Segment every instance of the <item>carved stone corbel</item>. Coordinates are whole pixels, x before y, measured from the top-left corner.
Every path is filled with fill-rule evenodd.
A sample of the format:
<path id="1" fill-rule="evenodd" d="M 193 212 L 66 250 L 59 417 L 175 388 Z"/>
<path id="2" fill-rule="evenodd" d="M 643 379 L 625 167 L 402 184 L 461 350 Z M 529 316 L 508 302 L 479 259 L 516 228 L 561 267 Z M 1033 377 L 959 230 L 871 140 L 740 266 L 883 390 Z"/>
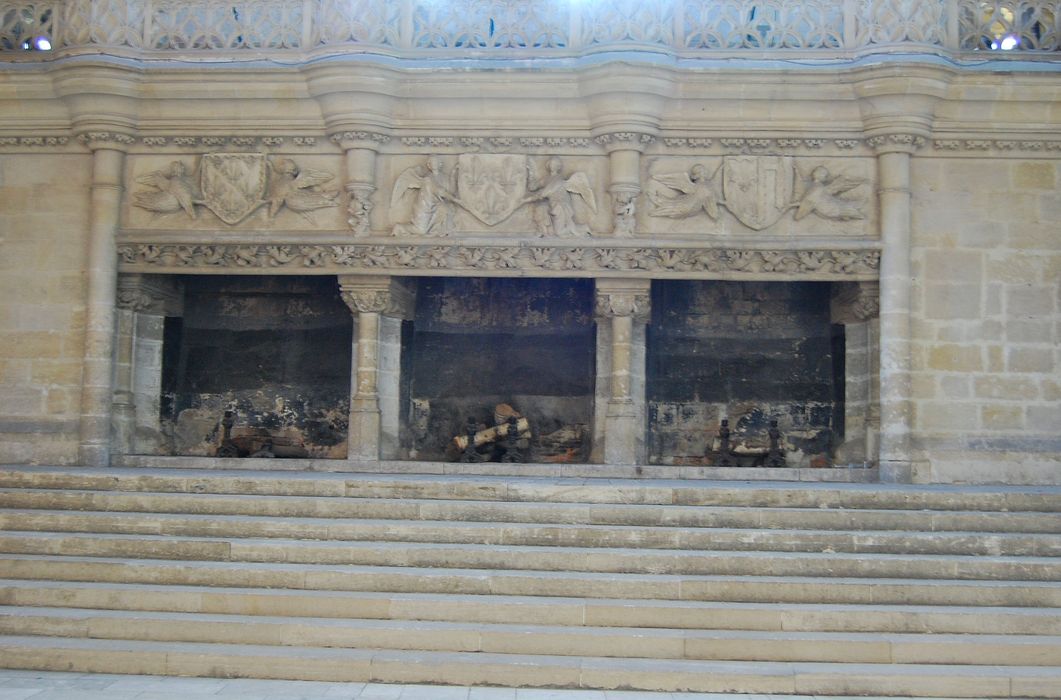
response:
<path id="1" fill-rule="evenodd" d="M 637 322 L 647 322 L 650 316 L 651 306 L 650 295 L 646 293 L 627 291 L 611 291 L 597 290 L 595 297 L 595 317 L 602 320 L 618 317 L 630 317 Z"/>
<path id="2" fill-rule="evenodd" d="M 183 312 L 183 290 L 180 282 L 170 277 L 160 275 L 122 274 L 118 276 L 118 284 L 116 304 L 118 308 L 136 312 L 167 316 L 180 316 Z"/>
<path id="3" fill-rule="evenodd" d="M 879 282 L 847 282 L 834 284 L 834 290 L 830 303 L 831 319 L 833 323 L 845 325 L 864 322 L 878 317 L 880 309 L 880 291 Z"/>

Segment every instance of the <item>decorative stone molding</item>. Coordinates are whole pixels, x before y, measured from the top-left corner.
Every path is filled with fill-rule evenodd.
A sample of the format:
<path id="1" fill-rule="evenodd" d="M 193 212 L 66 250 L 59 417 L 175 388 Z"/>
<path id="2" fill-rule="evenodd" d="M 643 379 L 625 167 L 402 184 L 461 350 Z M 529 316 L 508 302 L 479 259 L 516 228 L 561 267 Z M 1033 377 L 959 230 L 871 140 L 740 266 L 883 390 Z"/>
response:
<path id="1" fill-rule="evenodd" d="M 832 139 L 821 137 L 808 137 L 798 136 L 767 138 L 754 138 L 723 136 L 700 136 L 694 137 L 668 136 L 661 139 L 663 146 L 669 150 L 706 150 L 716 143 L 722 153 L 751 153 L 755 154 L 780 153 L 789 154 L 803 152 L 820 153 L 829 143 L 841 150 L 850 150 L 861 146 L 864 142 L 862 138 L 842 139 Z"/>
<path id="2" fill-rule="evenodd" d="M 125 150 L 130 146 L 136 143 L 136 138 L 130 135 L 118 132 L 96 131 L 78 133 L 77 140 L 90 149 L 121 147 L 119 150 Z"/>
<path id="3" fill-rule="evenodd" d="M 54 147 L 67 145 L 70 137 L 64 136 L 0 136 L 0 147 Z"/>
<path id="4" fill-rule="evenodd" d="M 618 149 L 625 149 L 642 150 L 656 141 L 656 136 L 648 133 L 629 131 L 619 131 L 617 132 L 604 133 L 595 137 L 594 141 L 603 147 L 607 150 Z"/>
<path id="5" fill-rule="evenodd" d="M 369 235 L 370 223 L 370 215 L 373 208 L 372 196 L 375 191 L 374 186 L 358 183 L 349 183 L 344 186 L 348 194 L 347 211 L 347 223 L 355 236 L 362 237 Z"/>
<path id="6" fill-rule="evenodd" d="M 587 137 L 523 136 L 488 137 L 435 135 L 414 135 L 400 137 L 399 142 L 408 149 L 424 149 L 445 151 L 456 148 L 465 151 L 473 151 L 483 153 L 539 152 L 546 149 L 557 149 L 574 148 L 581 149 L 593 147 L 595 141 Z"/>
<path id="7" fill-rule="evenodd" d="M 836 285 L 830 303 L 832 323 L 847 324 L 863 322 L 878 317 L 880 309 L 880 290 L 878 282 L 866 281 L 862 282 L 847 282 Z"/>
<path id="8" fill-rule="evenodd" d="M 350 269 L 404 273 L 474 272 L 502 276 L 532 273 L 562 273 L 573 277 L 622 272 L 641 277 L 699 277 L 712 274 L 747 278 L 868 279 L 878 276 L 881 252 L 874 249 L 755 250 L 731 248 L 686 247 L 676 248 L 576 246 L 534 244 L 510 245 L 428 245 L 370 244 L 330 245 L 174 244 L 125 243 L 118 246 L 120 266 L 125 271 L 162 271 L 185 272 L 218 270 L 245 271 L 317 271 Z"/>
<path id="9" fill-rule="evenodd" d="M 932 145 L 935 150 L 940 151 L 978 152 L 995 150 L 1002 151 L 1012 151 L 1016 150 L 1028 152 L 1061 151 L 1061 141 L 1043 140 L 1002 140 L 980 139 L 935 139 Z"/>
<path id="10" fill-rule="evenodd" d="M 374 313 L 406 319 L 411 319 L 414 311 L 415 295 L 409 286 L 400 280 L 388 278 L 367 278 L 355 276 L 339 276 L 339 281 L 341 297 L 346 305 L 355 313 Z"/>
<path id="11" fill-rule="evenodd" d="M 318 142 L 318 137 L 314 135 L 276 136 L 216 135 L 199 136 L 185 135 L 153 135 L 139 137 L 138 142 L 143 145 L 152 148 L 174 147 L 183 148 L 222 148 L 226 147 L 243 148 L 277 147 L 285 144 L 302 147 L 315 147 Z"/>
<path id="12" fill-rule="evenodd" d="M 877 135 L 867 138 L 865 143 L 878 152 L 899 151 L 911 153 L 920 149 L 926 142 L 926 138 L 922 136 L 908 133 L 893 133 Z"/>
<path id="13" fill-rule="evenodd" d="M 391 139 L 389 135 L 377 132 L 367 131 L 345 131 L 333 134 L 329 137 L 331 141 L 344 148 L 348 148 L 357 146 L 377 148 L 381 145 L 388 143 Z"/>

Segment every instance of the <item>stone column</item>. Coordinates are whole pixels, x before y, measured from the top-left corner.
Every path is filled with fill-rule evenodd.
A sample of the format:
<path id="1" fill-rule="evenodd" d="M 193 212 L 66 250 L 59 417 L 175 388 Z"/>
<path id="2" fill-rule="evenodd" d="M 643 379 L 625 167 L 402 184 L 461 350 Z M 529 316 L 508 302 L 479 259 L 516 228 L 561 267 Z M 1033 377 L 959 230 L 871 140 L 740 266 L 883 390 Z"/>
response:
<path id="1" fill-rule="evenodd" d="M 401 320 L 412 318 L 414 295 L 409 286 L 397 279 L 389 277 L 339 276 L 342 298 L 355 315 L 355 333 L 352 353 L 350 410 L 348 440 L 348 461 L 368 462 L 396 458 L 398 449 L 399 417 L 399 383 Z"/>
<path id="2" fill-rule="evenodd" d="M 912 426 L 911 383 L 911 196 L 910 181 L 911 155 L 925 142 L 922 136 L 895 133 L 870 137 L 867 141 L 877 152 L 882 252 L 880 275 L 880 453 L 879 458 L 881 481 L 906 482 L 919 480 L 919 466 L 913 459 L 910 441 Z"/>
<path id="3" fill-rule="evenodd" d="M 597 359 L 597 375 L 595 398 L 593 461 L 616 465 L 632 465 L 645 462 L 646 403 L 645 386 L 646 344 L 646 327 L 650 310 L 650 280 L 597 279 L 596 284 Z"/>
<path id="4" fill-rule="evenodd" d="M 106 466 L 110 463 L 111 413 L 113 397 L 112 384 L 115 341 L 117 262 L 115 237 L 119 224 L 126 147 L 134 141 L 126 134 L 103 132 L 89 132 L 80 135 L 79 140 L 92 150 L 93 179 L 91 189 L 90 224 L 86 266 L 87 278 L 86 323 L 83 359 L 79 440 L 79 462 L 84 466 Z"/>
<path id="5" fill-rule="evenodd" d="M 874 464 L 878 458 L 879 412 L 877 407 L 879 364 L 877 337 L 879 306 L 879 284 L 874 282 L 835 283 L 831 306 L 831 321 L 845 326 L 844 419 L 844 442 L 837 447 L 835 458 L 839 464 Z"/>
<path id="6" fill-rule="evenodd" d="M 656 139 L 653 135 L 645 133 L 620 131 L 600 135 L 595 139 L 605 147 L 609 155 L 610 184 L 609 189 L 612 198 L 613 210 L 613 237 L 632 237 L 636 230 L 636 202 L 641 191 L 640 180 L 640 156 L 644 148 Z"/>
<path id="7" fill-rule="evenodd" d="M 356 237 L 368 236 L 371 229 L 370 215 L 373 208 L 372 197 L 376 189 L 375 182 L 376 158 L 380 145 L 389 141 L 389 136 L 373 132 L 363 131 L 346 131 L 332 135 L 331 139 L 345 151 L 345 189 L 348 195 L 347 214 L 347 222 Z"/>

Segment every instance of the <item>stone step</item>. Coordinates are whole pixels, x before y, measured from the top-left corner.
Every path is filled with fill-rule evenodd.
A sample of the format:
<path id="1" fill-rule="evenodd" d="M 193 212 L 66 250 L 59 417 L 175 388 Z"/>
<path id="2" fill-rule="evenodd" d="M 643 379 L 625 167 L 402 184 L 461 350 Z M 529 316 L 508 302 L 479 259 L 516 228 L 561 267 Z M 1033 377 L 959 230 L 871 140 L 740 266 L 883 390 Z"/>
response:
<path id="1" fill-rule="evenodd" d="M 826 482 L 845 483 L 875 483 L 879 481 L 879 471 L 874 467 L 807 468 L 725 467 L 682 465 L 615 465 L 572 463 L 468 463 L 428 461 L 384 460 L 362 463 L 337 460 L 275 458 L 257 458 L 248 464 L 248 460 L 204 457 L 180 457 L 149 455 L 121 456 L 115 455 L 112 464 L 117 467 L 216 470 L 246 470 L 342 472 L 385 474 L 426 474 L 435 475 L 562 478 L 675 479 L 726 481 Z"/>
<path id="2" fill-rule="evenodd" d="M 935 579 L 1061 581 L 1061 558 L 1016 556 L 1012 557 L 943 555 L 687 550 L 416 543 L 400 542 L 295 540 L 279 538 L 224 538 L 36 532 L 0 532 L 0 553 L 250 562 L 275 562 L 413 567 L 695 575 L 750 575 L 878 578 L 891 577 Z"/>
<path id="3" fill-rule="evenodd" d="M 0 530 L 28 532 L 37 531 L 72 533 L 137 534 L 236 538 L 279 538 L 357 541 L 385 541 L 419 543 L 480 544 L 614 548 L 689 549 L 725 551 L 830 552 L 1052 557 L 1061 555 L 1061 537 L 1049 534 L 966 532 L 929 533 L 885 531 L 773 530 L 724 528 L 696 529 L 669 527 L 431 521 L 360 520 L 316 518 L 84 512 L 0 509 Z"/>
<path id="4" fill-rule="evenodd" d="M 669 600 L 638 600 L 521 596 L 229 588 L 198 586 L 19 580 L 0 580 L 0 605 L 28 607 L 66 607 L 90 609 L 215 614 L 317 617 L 582 626 L 769 631 L 1061 635 L 1061 608 L 986 607 L 933 605 L 754 603 Z"/>
<path id="5" fill-rule="evenodd" d="M 709 692 L 832 695 L 874 695 L 967 698 L 1024 697 L 1061 698 L 1061 669 L 1047 667 L 898 664 L 750 662 L 547 656 L 483 653 L 340 649 L 12 636 L 0 638 L 0 657 L 7 668 L 141 674 L 366 682 L 486 685 Z"/>
<path id="6" fill-rule="evenodd" d="M 379 620 L 89 610 L 65 608 L 0 607 L 0 634 L 128 640 L 315 647 L 500 653 L 505 654 L 743 661 L 828 662 L 879 664 L 950 664 L 993 665 L 1004 659 L 1018 660 L 1021 666 L 1061 666 L 1061 637 L 1033 635 L 848 633 L 611 627 L 585 627 L 458 622 Z"/>
<path id="7" fill-rule="evenodd" d="M 614 574 L 593 572 L 467 569 L 207 561 L 0 554 L 0 569 L 8 579 L 163 584 L 308 590 L 563 597 L 688 601 L 961 606 L 1061 607 L 1061 586 L 1054 581 L 887 578 L 872 579 L 831 576 Z"/>
<path id="8" fill-rule="evenodd" d="M 740 528 L 848 530 L 894 530 L 920 532 L 976 531 L 981 532 L 1061 533 L 1061 515 L 1032 512 L 945 511 L 817 508 L 645 505 L 478 501 L 223 494 L 199 493 L 192 499 L 177 493 L 36 489 L 0 489 L 0 508 L 152 513 L 370 519 L 648 526 L 695 528 Z"/>
<path id="9" fill-rule="evenodd" d="M 788 483 L 727 483 L 668 480 L 471 477 L 428 475 L 377 475 L 371 474 L 185 470 L 110 468 L 7 467 L 0 469 L 0 487 L 146 492 L 241 494 L 570 503 L 601 503 L 749 507 L 856 508 L 913 510 L 1018 511 L 1061 513 L 1061 492 L 1056 488 L 1038 487 Z"/>

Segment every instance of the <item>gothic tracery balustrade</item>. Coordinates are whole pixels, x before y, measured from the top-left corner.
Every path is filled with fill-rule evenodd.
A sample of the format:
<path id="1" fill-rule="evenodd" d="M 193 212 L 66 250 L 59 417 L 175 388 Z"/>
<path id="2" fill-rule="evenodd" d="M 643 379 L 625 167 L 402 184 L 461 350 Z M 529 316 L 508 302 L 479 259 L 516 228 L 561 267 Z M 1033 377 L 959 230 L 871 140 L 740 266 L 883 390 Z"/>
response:
<path id="1" fill-rule="evenodd" d="M 593 50 L 664 51 L 693 56 L 732 52 L 812 51 L 826 55 L 887 51 L 989 52 L 1026 58 L 1061 51 L 1061 0 L 693 0 L 309 0 L 0 0 L 0 53 L 34 61 L 81 50 L 147 53 L 226 51 L 233 55 L 267 52 L 378 52 L 401 55 L 476 55 L 535 56 L 574 55 Z M 22 47 L 39 35 L 49 38 L 53 51 L 25 51 Z"/>

